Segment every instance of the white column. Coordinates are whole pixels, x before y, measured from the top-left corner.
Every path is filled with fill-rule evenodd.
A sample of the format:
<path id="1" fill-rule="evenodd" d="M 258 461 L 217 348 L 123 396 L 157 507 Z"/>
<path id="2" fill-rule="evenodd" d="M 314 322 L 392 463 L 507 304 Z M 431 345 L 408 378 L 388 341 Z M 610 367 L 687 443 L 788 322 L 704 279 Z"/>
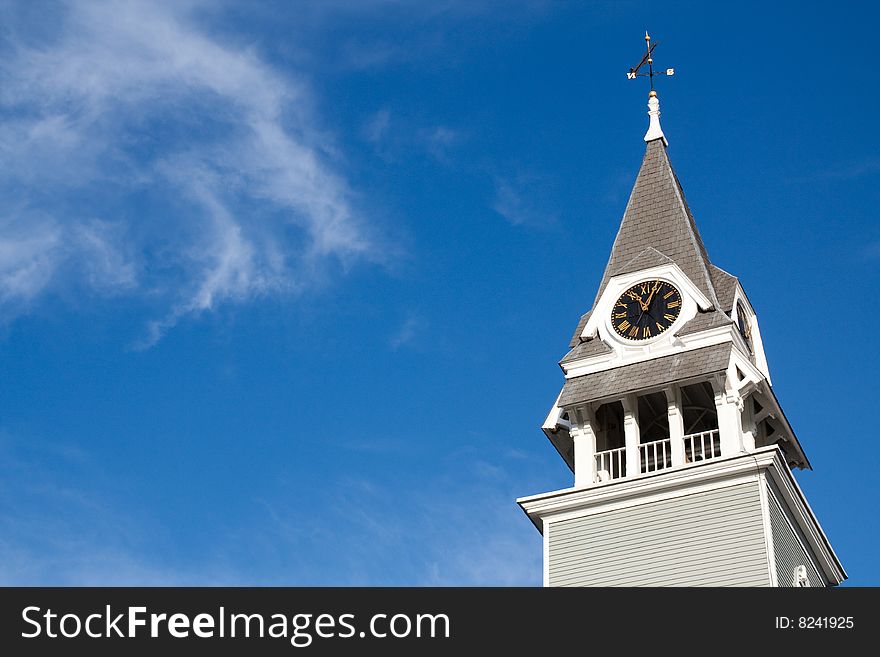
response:
<path id="1" fill-rule="evenodd" d="M 716 378 L 711 381 L 714 392 L 719 429 L 719 434 L 722 457 L 734 456 L 744 452 L 742 435 L 741 416 L 742 401 L 739 395 L 728 391 L 725 384 L 725 378 Z"/>
<path id="2" fill-rule="evenodd" d="M 574 446 L 574 460 L 575 478 L 574 483 L 575 487 L 591 485 L 596 482 L 596 466 L 595 455 L 596 451 L 595 418 L 592 408 L 588 406 L 574 409 L 572 416 L 574 414 L 571 432 Z"/>
<path id="3" fill-rule="evenodd" d="M 673 386 L 664 390 L 667 400 L 671 453 L 672 467 L 684 466 L 685 460 L 683 408 L 681 398 L 681 392 L 679 386 Z"/>
<path id="4" fill-rule="evenodd" d="M 746 452 L 754 452 L 756 443 L 757 429 L 753 416 L 753 403 L 750 397 L 742 398 L 743 407 L 742 412 L 742 424 L 743 430 L 742 434 L 743 446 Z"/>
<path id="5" fill-rule="evenodd" d="M 640 432 L 638 422 L 638 399 L 636 395 L 628 395 L 621 400 L 623 405 L 624 412 L 625 449 L 626 465 L 626 476 L 631 477 L 641 474 L 641 462 L 639 450 L 640 438 Z"/>

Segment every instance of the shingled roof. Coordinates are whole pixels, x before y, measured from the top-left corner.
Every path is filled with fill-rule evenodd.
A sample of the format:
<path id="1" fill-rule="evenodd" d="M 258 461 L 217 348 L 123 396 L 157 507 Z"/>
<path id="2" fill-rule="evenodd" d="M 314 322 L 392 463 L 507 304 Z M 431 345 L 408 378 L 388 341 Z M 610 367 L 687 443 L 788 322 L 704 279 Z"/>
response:
<path id="1" fill-rule="evenodd" d="M 720 309 L 730 315 L 732 310 L 738 279 L 734 276 L 714 265 L 710 265 L 710 275 L 716 291 L 717 298 L 720 304 Z"/>
<path id="2" fill-rule="evenodd" d="M 569 344 L 569 348 L 575 348 L 582 340 L 581 335 L 588 321 L 592 311 L 588 311 L 582 315 Z"/>
<path id="3" fill-rule="evenodd" d="M 566 381 L 558 402 L 559 407 L 600 400 L 604 398 L 613 397 L 654 387 L 659 387 L 711 373 L 724 371 L 728 366 L 732 347 L 731 342 L 678 353 L 573 378 Z"/>
<path id="4" fill-rule="evenodd" d="M 736 279 L 710 263 L 706 250 L 675 173 L 668 157 L 663 139 L 656 139 L 648 143 L 643 161 L 632 191 L 594 302 L 598 301 L 611 277 L 673 262 L 677 264 L 713 305 L 713 310 L 729 312 Z M 582 316 L 569 344 L 569 348 L 576 348 L 581 341 L 580 337 L 591 311 Z M 725 297 L 719 304 L 720 296 Z"/>
<path id="5" fill-rule="evenodd" d="M 597 337 L 592 339 L 578 342 L 560 361 L 560 365 L 586 357 L 612 353 L 613 349 L 602 340 Z"/>
<path id="6" fill-rule="evenodd" d="M 718 301 L 709 269 L 710 263 L 706 250 L 669 159 L 662 138 L 648 142 L 643 161 L 612 248 L 611 254 L 596 296 L 597 302 L 611 277 L 670 260 L 674 261 L 709 300 L 716 306 Z"/>

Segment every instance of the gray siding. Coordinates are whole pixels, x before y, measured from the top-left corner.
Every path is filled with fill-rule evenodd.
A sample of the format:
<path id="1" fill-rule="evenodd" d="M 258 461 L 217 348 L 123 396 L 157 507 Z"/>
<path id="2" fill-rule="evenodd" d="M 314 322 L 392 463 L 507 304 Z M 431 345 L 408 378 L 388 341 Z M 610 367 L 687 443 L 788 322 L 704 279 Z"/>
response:
<path id="1" fill-rule="evenodd" d="M 828 585 L 808 556 L 804 547 L 806 543 L 799 530 L 793 530 L 792 525 L 786 519 L 787 515 L 778 500 L 779 495 L 772 483 L 769 488 L 769 508 L 778 586 L 783 587 L 794 587 L 794 573 L 797 566 L 802 565 L 806 566 L 808 578 L 812 587 Z"/>
<path id="2" fill-rule="evenodd" d="M 549 582 L 551 586 L 769 586 L 771 582 L 766 551 L 759 490 L 757 481 L 583 517 L 551 522 L 549 530 Z"/>

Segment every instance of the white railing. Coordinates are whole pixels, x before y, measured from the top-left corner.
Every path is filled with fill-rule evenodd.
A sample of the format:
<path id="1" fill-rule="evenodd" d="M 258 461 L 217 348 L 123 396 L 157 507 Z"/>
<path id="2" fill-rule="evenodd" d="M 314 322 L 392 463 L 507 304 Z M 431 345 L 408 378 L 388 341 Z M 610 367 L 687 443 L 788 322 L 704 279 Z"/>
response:
<path id="1" fill-rule="evenodd" d="M 596 469 L 596 481 L 601 482 L 620 478 L 626 476 L 625 467 L 625 448 L 619 448 L 595 453 Z"/>
<path id="2" fill-rule="evenodd" d="M 671 467 L 672 463 L 671 452 L 671 443 L 670 439 L 663 439 L 653 442 L 641 444 L 639 446 L 641 469 L 642 473 L 654 472 L 663 469 Z"/>
<path id="3" fill-rule="evenodd" d="M 691 434 L 684 436 L 685 458 L 686 462 L 690 463 L 721 457 L 719 430 L 712 430 L 706 432 Z"/>

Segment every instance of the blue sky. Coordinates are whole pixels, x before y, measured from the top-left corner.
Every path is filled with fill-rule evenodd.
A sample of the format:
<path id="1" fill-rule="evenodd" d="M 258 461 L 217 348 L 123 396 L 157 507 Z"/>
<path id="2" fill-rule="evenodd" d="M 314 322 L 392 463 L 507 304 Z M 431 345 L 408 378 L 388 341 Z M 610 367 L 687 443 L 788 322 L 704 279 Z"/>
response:
<path id="1" fill-rule="evenodd" d="M 563 380 L 557 365 L 578 318 L 591 304 L 643 152 L 646 88 L 623 75 L 640 58 L 646 26 L 660 44 L 656 62 L 677 72 L 658 83 L 669 152 L 714 263 L 740 277 L 757 311 L 777 394 L 816 470 L 797 477 L 855 585 L 876 584 L 878 451 L 873 447 L 878 351 L 866 302 L 875 296 L 880 264 L 880 159 L 876 148 L 875 4 L 745 3 L 507 2 L 324 2 L 2 3 L 0 31 L 0 584 L 539 585 L 541 540 L 513 499 L 570 485 L 572 476 L 538 429 Z"/>

